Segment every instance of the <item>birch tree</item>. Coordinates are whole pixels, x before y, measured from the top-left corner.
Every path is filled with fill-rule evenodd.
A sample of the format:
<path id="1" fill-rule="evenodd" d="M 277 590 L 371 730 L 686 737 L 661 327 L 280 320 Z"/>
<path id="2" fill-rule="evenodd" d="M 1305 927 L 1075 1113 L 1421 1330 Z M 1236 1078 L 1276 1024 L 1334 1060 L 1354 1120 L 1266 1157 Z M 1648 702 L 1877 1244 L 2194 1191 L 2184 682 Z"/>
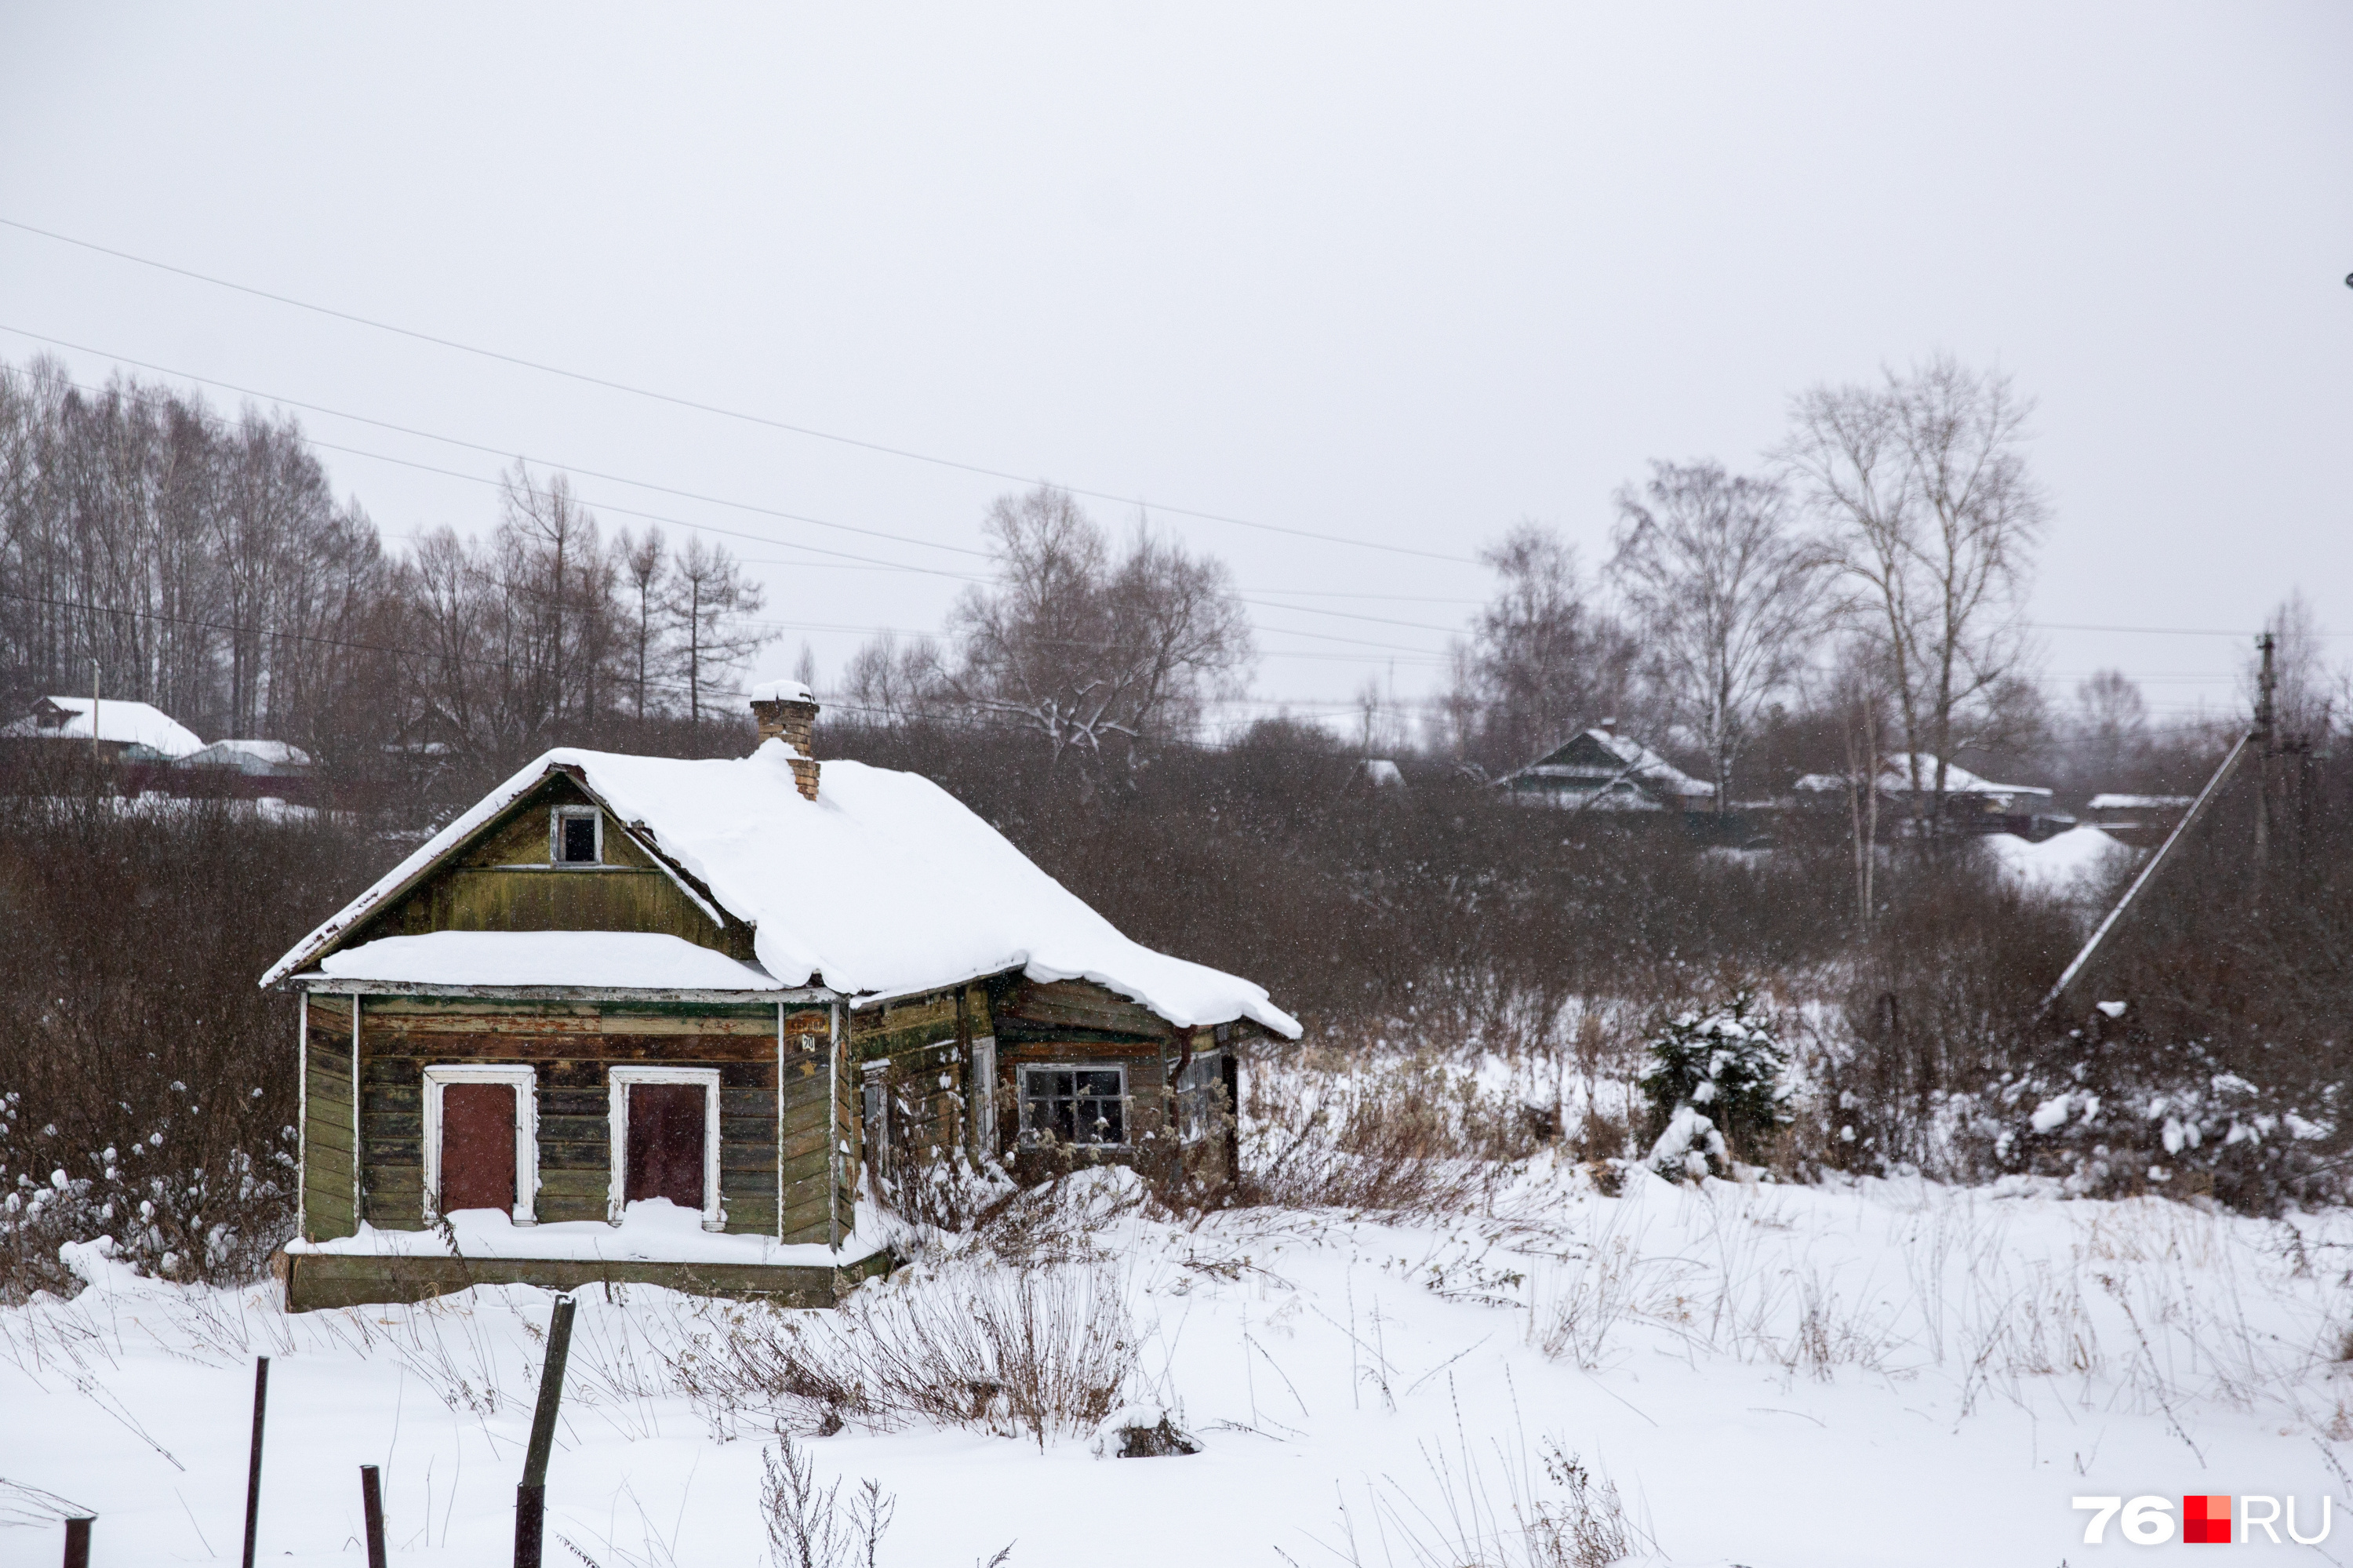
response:
<path id="1" fill-rule="evenodd" d="M 1108 536 L 1065 491 L 1044 485 L 1022 495 L 999 497 L 983 524 L 997 567 L 994 582 L 965 590 L 950 620 L 957 658 L 943 673 L 941 689 L 949 702 L 981 719 L 1032 730 L 1048 745 L 1053 766 L 1073 754 L 1091 766 L 1147 740 L 1188 737 L 1198 727 L 1208 700 L 1240 686 L 1254 654 L 1249 622 L 1226 566 L 1138 528 L 1124 552 L 1115 556 Z"/>
<path id="2" fill-rule="evenodd" d="M 1957 751 L 1989 740 L 2015 704 L 2017 678 L 2031 649 L 2020 615 L 2048 510 L 2022 454 L 2031 404 L 2017 396 L 2004 374 L 1971 370 L 1947 355 L 1871 385 L 1817 386 L 1794 399 L 1790 432 L 1778 453 L 1790 484 L 1822 524 L 1822 560 L 1854 591 L 1858 626 L 1883 664 L 1908 761 L 1915 831 L 1933 832 L 1942 825 L 1948 768 Z"/>
<path id="3" fill-rule="evenodd" d="M 1657 671 L 1676 715 L 1693 726 L 1708 756 L 1719 813 L 1728 809 L 1734 767 L 1765 701 L 1786 687 L 1804 659 L 1807 636 L 1819 625 L 1823 597 L 1819 557 L 1789 525 L 1784 491 L 1774 480 L 1731 475 L 1714 461 L 1678 465 L 1659 461 L 1641 493 L 1629 486 L 1618 495 L 1620 520 L 1609 575 L 1640 626 L 1644 652 Z"/>

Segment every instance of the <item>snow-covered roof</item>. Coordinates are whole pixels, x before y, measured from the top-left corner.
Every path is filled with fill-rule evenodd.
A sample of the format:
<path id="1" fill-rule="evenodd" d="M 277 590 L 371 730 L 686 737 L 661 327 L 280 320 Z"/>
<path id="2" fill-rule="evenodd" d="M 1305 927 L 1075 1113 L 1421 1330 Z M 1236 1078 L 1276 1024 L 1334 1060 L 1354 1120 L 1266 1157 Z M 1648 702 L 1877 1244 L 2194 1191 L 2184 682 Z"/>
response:
<path id="1" fill-rule="evenodd" d="M 1685 798 L 1714 797 L 1715 785 L 1691 778 L 1636 739 L 1597 726 L 1586 730 L 1543 758 L 1505 777 L 1504 782 L 1523 779 L 1556 779 L 1569 787 L 1600 787 L 1613 779 L 1637 780 L 1651 793 Z M 1589 739 L 1617 759 L 1615 766 L 1560 760 L 1566 752 Z"/>
<path id="2" fill-rule="evenodd" d="M 148 703 L 101 698 L 98 701 L 97 740 L 144 747 L 168 758 L 180 758 L 203 749 L 205 743 L 197 736 Z M 61 723 L 44 725 L 39 710 L 0 728 L 0 737 L 75 739 L 87 741 L 92 738 L 90 710 L 94 700 L 88 696 L 49 695 L 42 702 L 66 715 Z"/>
<path id="3" fill-rule="evenodd" d="M 1403 775 L 1395 760 L 1368 758 L 1360 762 L 1359 769 L 1363 778 L 1374 788 L 1403 787 L 1405 783 Z"/>
<path id="4" fill-rule="evenodd" d="M 1812 773 L 1801 776 L 1795 780 L 1793 788 L 1796 791 L 1807 793 L 1845 792 L 1849 787 L 1848 779 L 1839 775 Z"/>
<path id="5" fill-rule="evenodd" d="M 2037 843 L 2009 834 L 1989 834 L 1981 841 L 1998 866 L 2032 891 L 2057 893 L 2081 891 L 2093 884 L 2088 880 L 2105 874 L 2112 866 L 2134 857 L 2135 850 L 2094 827 L 2078 827 Z"/>
<path id="6" fill-rule="evenodd" d="M 2053 793 L 2049 788 L 1992 782 L 1956 764 L 1947 763 L 1945 790 L 1947 795 L 2035 796 L 2048 799 Z M 1881 789 L 1889 793 L 1909 793 L 1912 788 L 1909 753 L 1894 753 L 1883 759 Z M 1918 754 L 1920 787 L 1925 793 L 1935 789 L 1937 758 L 1933 754 Z"/>
<path id="7" fill-rule="evenodd" d="M 2194 802 L 2194 797 L 2189 796 L 2103 793 L 2091 798 L 2086 808 L 2093 810 L 2165 810 L 2186 808 Z"/>
<path id="8" fill-rule="evenodd" d="M 785 990 L 766 971 L 667 933 L 448 931 L 385 938 L 328 953 L 318 969 L 331 979 L 433 985 L 467 985 L 507 988 L 538 986 L 718 991 Z"/>
<path id="9" fill-rule="evenodd" d="M 184 765 L 195 767 L 309 767 L 312 761 L 308 753 L 283 741 L 254 739 L 223 739 L 179 759 Z"/>
<path id="10" fill-rule="evenodd" d="M 783 741 L 769 739 L 745 758 L 681 760 L 559 748 L 527 765 L 295 947 L 262 980 L 270 985 L 293 974 L 558 768 L 569 772 L 651 850 L 699 882 L 727 912 L 754 927 L 754 953 L 774 986 L 820 984 L 867 1001 L 940 988 L 1015 969 L 1039 981 L 1087 979 L 1131 998 L 1180 1026 L 1209 1025 L 1245 1017 L 1289 1038 L 1301 1028 L 1253 982 L 1142 947 L 1039 868 L 987 822 L 926 778 L 845 760 L 826 761 L 818 800 L 799 795 Z"/>

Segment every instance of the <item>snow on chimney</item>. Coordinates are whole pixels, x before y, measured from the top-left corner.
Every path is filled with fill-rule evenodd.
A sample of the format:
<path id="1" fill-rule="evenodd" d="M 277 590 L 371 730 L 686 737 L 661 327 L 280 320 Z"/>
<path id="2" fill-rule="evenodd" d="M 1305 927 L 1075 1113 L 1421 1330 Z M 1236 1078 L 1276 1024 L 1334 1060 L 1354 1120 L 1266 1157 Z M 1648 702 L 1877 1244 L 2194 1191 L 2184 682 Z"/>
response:
<path id="1" fill-rule="evenodd" d="M 782 679 L 760 683 L 752 689 L 750 703 L 763 744 L 771 739 L 782 739 L 792 755 L 787 758 L 800 794 L 813 801 L 818 798 L 819 765 L 814 758 L 814 723 L 819 709 L 808 687 L 797 680 Z"/>

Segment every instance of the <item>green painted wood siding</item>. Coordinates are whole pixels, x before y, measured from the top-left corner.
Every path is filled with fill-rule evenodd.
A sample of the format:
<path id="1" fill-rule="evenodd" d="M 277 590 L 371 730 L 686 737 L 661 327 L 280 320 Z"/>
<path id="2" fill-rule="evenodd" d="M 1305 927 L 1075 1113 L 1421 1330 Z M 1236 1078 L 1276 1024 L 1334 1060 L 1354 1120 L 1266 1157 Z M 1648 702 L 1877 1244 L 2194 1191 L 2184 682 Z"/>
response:
<path id="1" fill-rule="evenodd" d="M 305 1068 L 302 1186 L 303 1235 L 310 1241 L 328 1240 L 352 1235 L 356 1230 L 353 1193 L 354 1119 L 351 1057 L 351 1014 L 349 999 L 314 996 L 308 999 L 307 1044 Z"/>

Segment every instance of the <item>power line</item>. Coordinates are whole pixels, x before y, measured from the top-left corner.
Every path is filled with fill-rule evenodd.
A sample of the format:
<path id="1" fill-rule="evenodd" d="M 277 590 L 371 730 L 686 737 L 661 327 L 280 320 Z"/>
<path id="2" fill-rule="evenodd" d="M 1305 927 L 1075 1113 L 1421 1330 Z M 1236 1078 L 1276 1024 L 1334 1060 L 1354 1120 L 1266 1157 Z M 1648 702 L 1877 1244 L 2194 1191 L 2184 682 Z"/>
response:
<path id="1" fill-rule="evenodd" d="M 985 557 L 985 551 L 786 512 L 768 506 L 718 497 L 495 447 L 477 441 L 327 407 L 149 362 L 0 323 L 0 331 L 195 383 L 312 412 L 491 455 L 695 501 L 920 546 Z"/>
<path id="2" fill-rule="evenodd" d="M 2 323 L 0 331 L 142 368 L 161 376 L 172 376 L 332 418 L 347 419 L 399 433 L 526 463 L 536 462 L 549 469 L 775 517 L 916 546 L 987 558 L 986 551 L 844 524 L 565 463 L 560 461 L 518 453 L 477 441 L 345 411 L 192 373 Z M 1243 602 L 1261 607 L 1406 628 L 1453 633 L 1461 629 L 1302 605 L 1287 605 L 1245 598 Z M 495 481 L 310 437 L 311 443 L 326 450 L 482 483 L 504 483 L 503 478 Z M 596 503 L 609 511 L 730 536 L 807 549 L 816 547 L 630 510 L 607 503 Z M 105 389 L 73 381 L 73 385 L 95 397 L 106 396 Z M 925 571 L 932 569 L 907 565 L 878 563 L 897 570 Z M 224 429 L 229 421 L 216 415 L 210 417 Z M 1405 649 L 1400 645 L 1377 643 L 1366 645 Z M 855 560 L 872 560 L 869 557 L 849 556 Z M 965 576 L 963 581 L 983 580 Z"/>
<path id="3" fill-rule="evenodd" d="M 1037 483 L 1037 478 L 792 423 L 476 345 L 251 286 L 0 217 L 2 226 L 251 296 L 455 351 L 681 408 L 887 455 L 1022 484 Z M 1160 505 L 1157 510 L 1183 516 L 1339 545 L 1460 564 L 1477 564 L 1473 558 L 1297 528 L 1177 506 Z M 1151 510 L 1142 499 L 1073 485 L 1062 487 L 1080 496 Z"/>

